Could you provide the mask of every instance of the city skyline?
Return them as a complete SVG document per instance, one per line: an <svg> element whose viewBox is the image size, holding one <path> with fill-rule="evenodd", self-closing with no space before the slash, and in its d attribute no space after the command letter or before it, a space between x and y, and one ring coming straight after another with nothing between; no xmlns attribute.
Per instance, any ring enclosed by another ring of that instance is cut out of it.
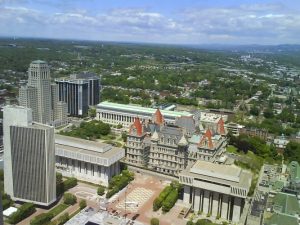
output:
<svg viewBox="0 0 300 225"><path fill-rule="evenodd" d="M111 41L141 42L156 43L181 44L299 44L300 26L300 3L293 1L232 1L217 1L211 2L190 0L186 1L166 1L162 2L154 1L103 1L99 2L94 0L84 1L68 1L63 4L58 1L49 2L42 0L35 1L21 0L10 1L2 0L0 4L1 19L0 30L0 36L21 37L35 37L65 39L77 39Z"/></svg>

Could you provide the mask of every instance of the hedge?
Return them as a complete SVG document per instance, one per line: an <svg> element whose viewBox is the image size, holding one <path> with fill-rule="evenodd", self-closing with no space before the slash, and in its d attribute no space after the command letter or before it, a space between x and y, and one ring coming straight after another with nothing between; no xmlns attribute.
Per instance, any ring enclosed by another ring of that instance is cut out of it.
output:
<svg viewBox="0 0 300 225"><path fill-rule="evenodd" d="M163 189L163 190L155 200L154 199L153 206L153 210L155 211L159 210L162 206L162 204L165 199L172 190L172 187L170 186L168 186Z"/></svg>
<svg viewBox="0 0 300 225"><path fill-rule="evenodd" d="M87 205L86 200L82 199L79 204L80 208L80 209L84 209Z"/></svg>
<svg viewBox="0 0 300 225"><path fill-rule="evenodd" d="M67 213L65 213L57 219L57 225L62 225L66 223L69 219L69 214Z"/></svg>
<svg viewBox="0 0 300 225"><path fill-rule="evenodd" d="M39 215L34 218L30 221L30 225L42 225L46 224L51 221L51 220L53 217L53 215L48 213L43 213Z"/></svg>
<svg viewBox="0 0 300 225"><path fill-rule="evenodd" d="M69 178L64 181L63 180L64 191L66 191L70 189L71 188L75 187L77 184L77 179L72 177L73 178Z"/></svg>
<svg viewBox="0 0 300 225"><path fill-rule="evenodd" d="M172 190L165 199L162 204L162 211L165 212L169 212L170 210L175 204L178 198L178 190L176 189L172 189Z"/></svg>
<svg viewBox="0 0 300 225"><path fill-rule="evenodd" d="M159 219L157 218L152 218L150 222L151 225L159 225Z"/></svg>
<svg viewBox="0 0 300 225"><path fill-rule="evenodd" d="M97 190L97 194L101 196L104 195L105 191L105 187L104 187L100 185Z"/></svg>
<svg viewBox="0 0 300 225"><path fill-rule="evenodd" d="M77 200L76 196L70 193L65 193L64 196L64 203L68 205L74 205L77 201Z"/></svg>
<svg viewBox="0 0 300 225"><path fill-rule="evenodd" d="M106 198L110 198L111 197L115 194L117 193L129 184L129 182L133 180L134 178L134 177L133 173L132 173L127 170L123 170L121 173L121 174L114 176L109 183L109 190L106 195Z"/></svg>
<svg viewBox="0 0 300 225"><path fill-rule="evenodd" d="M15 224L21 221L31 215L36 211L35 206L33 203L24 203L21 207L20 206L16 212L15 212L9 217L8 222L12 224Z"/></svg>
<svg viewBox="0 0 300 225"><path fill-rule="evenodd" d="M63 181L62 178L62 174L60 173L56 173L56 188L57 196L59 196L70 189L71 188L75 187L77 184L77 179L72 177L71 178L67 178L67 179Z"/></svg>
<svg viewBox="0 0 300 225"><path fill-rule="evenodd" d="M47 213L52 215L54 217L61 213L63 211L70 206L68 205L63 203L61 204L60 204L54 207L54 208L47 212Z"/></svg>
<svg viewBox="0 0 300 225"><path fill-rule="evenodd" d="M30 225L41 225L50 223L51 219L52 219L59 214L65 210L69 205L62 203L61 203L46 213L43 213L37 216L31 220ZM59 220L61 217L58 219Z"/></svg>

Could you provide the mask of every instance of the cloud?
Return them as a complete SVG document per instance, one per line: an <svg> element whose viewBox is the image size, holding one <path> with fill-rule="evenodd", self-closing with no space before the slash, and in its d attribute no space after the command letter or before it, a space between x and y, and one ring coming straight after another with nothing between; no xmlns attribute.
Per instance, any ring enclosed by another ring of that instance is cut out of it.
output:
<svg viewBox="0 0 300 225"><path fill-rule="evenodd" d="M183 18L182 23L192 25L194 34L207 34L215 38L219 35L222 37L229 36L236 40L243 39L256 40L257 44L261 39L267 39L271 42L278 43L286 41L278 39L284 35L291 40L296 41L300 34L300 16L298 12L287 11L279 5L255 5L251 5L247 7L245 5L233 8L215 8L191 9L184 11L181 16Z"/></svg>
<svg viewBox="0 0 300 225"><path fill-rule="evenodd" d="M11 35L41 37L67 38L111 40L118 41L137 41L198 44L201 43L239 43L243 44L252 43L270 44L283 43L299 43L300 29L300 13L296 11L290 10L280 4L260 4L242 5L233 7L187 8L178 13L169 15L149 9L139 8L116 8L104 11L98 11L94 8L92 13L88 8L71 8L67 11L59 9L52 11L43 10L43 8L35 9L31 7L11 6L6 6L5 5L0 7L0 35Z"/></svg>

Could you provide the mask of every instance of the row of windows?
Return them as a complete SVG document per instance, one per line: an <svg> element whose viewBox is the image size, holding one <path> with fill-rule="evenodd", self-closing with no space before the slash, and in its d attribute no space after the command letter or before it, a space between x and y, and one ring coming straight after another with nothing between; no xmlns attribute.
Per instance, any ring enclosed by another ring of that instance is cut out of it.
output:
<svg viewBox="0 0 300 225"><path fill-rule="evenodd" d="M247 194L246 190L234 187L231 187L231 193L236 194L234 195L246 196Z"/></svg>

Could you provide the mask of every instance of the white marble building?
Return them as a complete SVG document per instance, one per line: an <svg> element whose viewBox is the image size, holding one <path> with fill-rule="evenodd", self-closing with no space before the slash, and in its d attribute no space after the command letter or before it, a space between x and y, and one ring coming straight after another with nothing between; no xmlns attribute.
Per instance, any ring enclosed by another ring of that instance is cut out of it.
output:
<svg viewBox="0 0 300 225"><path fill-rule="evenodd" d="M98 142L85 140L77 138L59 135L55 135L55 144L56 166L57 171L68 177L75 177L79 180L82 180L102 185L107 186L109 181L111 177L120 173L120 167L119 162L125 155L125 150L121 148L115 147L111 145Z"/></svg>
<svg viewBox="0 0 300 225"><path fill-rule="evenodd" d="M116 125L121 124L124 128L129 128L134 121L136 117L139 117L141 121L145 120L146 121L151 120L157 109L137 106L135 105L121 104L109 102L104 101L97 105L97 119L110 124ZM176 119L182 116L192 116L194 115L188 112L161 110L160 111L163 116L166 123L174 124Z"/></svg>
<svg viewBox="0 0 300 225"><path fill-rule="evenodd" d="M209 215L216 218L218 217L238 224L244 205L245 201L251 185L252 177L251 173L235 166L223 165L216 164L204 161L198 161L179 174L179 182L184 185L184 194L183 199L184 203L190 204L195 212L201 212L205 215Z"/></svg>

